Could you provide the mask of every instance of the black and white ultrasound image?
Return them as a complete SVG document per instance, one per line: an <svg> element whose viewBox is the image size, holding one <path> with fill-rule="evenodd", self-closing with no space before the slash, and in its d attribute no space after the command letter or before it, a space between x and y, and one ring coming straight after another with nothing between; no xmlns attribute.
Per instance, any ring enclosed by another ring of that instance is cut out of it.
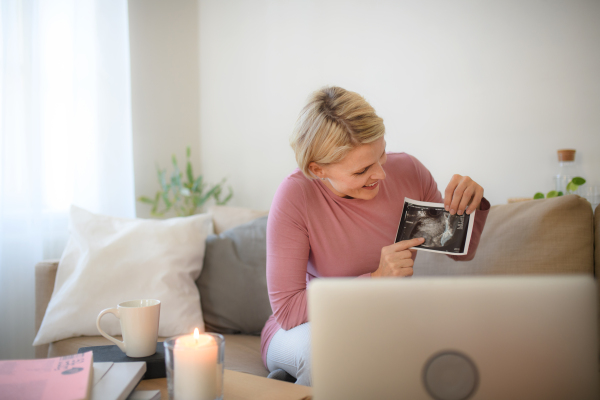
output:
<svg viewBox="0 0 600 400"><path fill-rule="evenodd" d="M451 215L442 207L438 207L422 206L409 203L405 203L401 221L396 238L396 242L416 238L425 238L425 243L415 247L435 251L457 253L463 253L466 241L467 231L470 216L465 214L461 215Z"/></svg>

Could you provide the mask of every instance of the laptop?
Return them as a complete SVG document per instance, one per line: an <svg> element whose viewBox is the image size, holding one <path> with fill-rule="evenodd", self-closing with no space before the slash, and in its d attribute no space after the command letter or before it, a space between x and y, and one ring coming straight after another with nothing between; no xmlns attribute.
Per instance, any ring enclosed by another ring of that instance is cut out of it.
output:
<svg viewBox="0 0 600 400"><path fill-rule="evenodd" d="M591 276L563 276L477 277L424 277L405 279L360 279L338 278L315 279L309 284L308 301L312 340L312 380L314 400L391 399L427 399L446 400L481 399L598 399L598 352L596 283Z"/></svg>

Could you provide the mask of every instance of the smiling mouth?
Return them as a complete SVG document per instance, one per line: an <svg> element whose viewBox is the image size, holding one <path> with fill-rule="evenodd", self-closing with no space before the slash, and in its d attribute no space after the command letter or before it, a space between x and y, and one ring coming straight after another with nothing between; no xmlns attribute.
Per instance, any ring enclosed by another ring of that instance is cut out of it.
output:
<svg viewBox="0 0 600 400"><path fill-rule="evenodd" d="M378 183L378 181L377 181L373 183L372 184L363 186L363 188L370 189L372 189L376 187Z"/></svg>

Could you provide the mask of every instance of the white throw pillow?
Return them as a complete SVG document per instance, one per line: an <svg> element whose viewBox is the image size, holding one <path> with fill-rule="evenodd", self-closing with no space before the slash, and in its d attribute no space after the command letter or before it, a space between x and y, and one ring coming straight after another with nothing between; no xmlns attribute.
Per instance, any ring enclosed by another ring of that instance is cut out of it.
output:
<svg viewBox="0 0 600 400"><path fill-rule="evenodd" d="M53 293L40 328L33 344L40 345L75 336L97 336L96 319L101 310L116 307L119 302L145 298L161 300L159 336L165 337L192 332L195 326L204 331L204 326L198 289L195 283L201 272L207 236L213 233L212 217L208 214L162 220L127 219L94 214L72 205L70 212L70 237L59 264ZM110 314L102 317L101 326L110 335L121 335L119 320Z"/></svg>

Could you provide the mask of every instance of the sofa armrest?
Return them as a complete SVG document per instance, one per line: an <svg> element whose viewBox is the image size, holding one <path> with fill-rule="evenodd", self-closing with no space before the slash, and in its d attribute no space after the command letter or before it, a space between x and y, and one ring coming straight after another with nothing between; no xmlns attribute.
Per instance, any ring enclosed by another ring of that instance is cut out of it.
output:
<svg viewBox="0 0 600 400"><path fill-rule="evenodd" d="M46 260L38 263L35 267L35 334L37 335L53 292L58 266L59 260ZM35 358L46 358L48 353L48 345L35 346Z"/></svg>
<svg viewBox="0 0 600 400"><path fill-rule="evenodd" d="M597 279L600 279L600 203L596 208L594 214L594 219L595 241L595 275Z"/></svg>

